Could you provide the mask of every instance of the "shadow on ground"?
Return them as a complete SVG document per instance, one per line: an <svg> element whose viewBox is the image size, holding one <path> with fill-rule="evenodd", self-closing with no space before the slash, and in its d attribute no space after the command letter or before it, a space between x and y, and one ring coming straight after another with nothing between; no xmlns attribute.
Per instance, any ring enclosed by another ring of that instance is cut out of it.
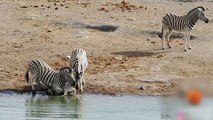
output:
<svg viewBox="0 0 213 120"><path fill-rule="evenodd" d="M157 52L143 51L123 51L119 52L114 52L110 54L120 55L124 55L128 57L146 57L153 56L164 52ZM155 50L159 50L161 49L157 49Z"/></svg>
<svg viewBox="0 0 213 120"><path fill-rule="evenodd" d="M152 36L153 37L157 37L157 35L160 39L162 37L162 33L158 31L147 30L142 32L144 34L148 34ZM180 39L184 38L185 34L183 33L181 33L173 32L170 38L171 40L174 39ZM190 38L192 40L196 38L195 36L191 35Z"/></svg>
<svg viewBox="0 0 213 120"><path fill-rule="evenodd" d="M107 25L103 25L97 26L88 25L87 27L86 25L86 28L93 29L104 32L113 32L117 30L118 26Z"/></svg>

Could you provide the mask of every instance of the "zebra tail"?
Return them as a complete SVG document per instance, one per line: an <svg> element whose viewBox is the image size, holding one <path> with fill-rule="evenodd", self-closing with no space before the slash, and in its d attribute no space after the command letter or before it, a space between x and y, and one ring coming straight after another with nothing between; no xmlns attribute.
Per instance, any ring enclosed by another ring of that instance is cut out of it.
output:
<svg viewBox="0 0 213 120"><path fill-rule="evenodd" d="M163 32L163 28L162 26L161 33L158 34L158 37L161 38L162 38Z"/></svg>
<svg viewBox="0 0 213 120"><path fill-rule="evenodd" d="M29 69L28 69L25 75L25 79L28 84L29 82Z"/></svg>

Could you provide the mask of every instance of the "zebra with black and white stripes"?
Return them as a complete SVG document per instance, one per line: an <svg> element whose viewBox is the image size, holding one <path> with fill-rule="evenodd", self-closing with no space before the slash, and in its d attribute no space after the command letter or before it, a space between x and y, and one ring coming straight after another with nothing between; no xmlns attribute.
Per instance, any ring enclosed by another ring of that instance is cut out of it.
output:
<svg viewBox="0 0 213 120"><path fill-rule="evenodd" d="M71 69L68 67L61 68L60 71L56 71L51 68L47 63L42 60L38 59L35 60L33 60L29 63L27 71L25 76L27 83L29 83L31 86L34 94L36 93L35 84L36 84L40 87L47 90L51 95L58 95L63 94L65 87L67 90L69 86L66 85L70 85L71 88L73 84L74 86L74 79L72 76Z"/></svg>
<svg viewBox="0 0 213 120"><path fill-rule="evenodd" d="M86 85L84 77L85 71L87 69L88 65L87 55L85 51L82 49L78 48L74 50L73 50L71 54L70 61L70 67L74 74L75 82L76 89L82 91L83 93L83 84Z"/></svg>
<svg viewBox="0 0 213 120"><path fill-rule="evenodd" d="M186 34L185 42L184 47L184 51L187 51L187 46L188 44L188 49L190 49L192 48L190 44L190 32L191 32L193 27L198 20L201 20L205 22L206 23L208 23L209 19L206 16L204 12L205 11L204 7L200 6L193 9L187 14L183 16L179 16L172 14L167 14L163 17L162 24L162 48L165 49L165 38L167 41L167 45L168 43L169 48L173 48L172 47L169 42L170 37L173 31L176 31L185 32Z"/></svg>

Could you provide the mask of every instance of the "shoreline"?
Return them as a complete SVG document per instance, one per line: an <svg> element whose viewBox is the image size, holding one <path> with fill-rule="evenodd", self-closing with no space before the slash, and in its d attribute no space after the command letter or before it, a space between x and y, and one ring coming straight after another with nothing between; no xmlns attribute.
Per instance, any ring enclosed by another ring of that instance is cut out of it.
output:
<svg viewBox="0 0 213 120"><path fill-rule="evenodd" d="M187 85L191 87L202 85L205 86L207 92L213 93L213 67L213 51L212 44L213 8L213 2L207 2L177 2L161 1L163 2L131 0L122 1L107 0L99 1L95 0L83 1L77 1L73 0L64 2L59 0L58 2L51 0L49 2L45 0L28 2L23 0L2 1L0 5L1 14L0 23L0 37L1 41L0 46L0 58L1 62L0 69L0 90L11 89L24 90L27 85L24 76L28 63L33 59L41 59L48 63L53 69L57 70L62 67L68 66L68 62L66 56L70 55L72 50L76 48L82 48L88 53L89 65L85 75L87 86L84 93L95 93L116 95L117 94L144 95L175 95L175 93ZM172 49L161 50L161 39L157 36L161 29L161 21L163 16L167 13L174 13L178 15L183 15L192 9L202 4L206 9L205 13L209 16L210 22L206 24L200 21L196 24L195 28L192 32L192 50L185 52L183 50L183 34L174 33L171 39Z"/></svg>

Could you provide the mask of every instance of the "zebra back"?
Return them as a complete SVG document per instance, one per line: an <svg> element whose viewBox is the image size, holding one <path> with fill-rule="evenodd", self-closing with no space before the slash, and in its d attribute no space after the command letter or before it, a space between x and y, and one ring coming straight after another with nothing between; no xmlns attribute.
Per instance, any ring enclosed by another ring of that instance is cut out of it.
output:
<svg viewBox="0 0 213 120"><path fill-rule="evenodd" d="M73 69L77 69L75 70L80 72L81 71L87 70L86 69L88 65L87 55L85 51L82 49L78 48L78 49L73 50L71 54L70 63L70 68Z"/></svg>
<svg viewBox="0 0 213 120"><path fill-rule="evenodd" d="M56 74L55 70L52 69L47 63L42 60L38 59L34 59L36 60L32 60L29 64L29 67L27 71L29 72L29 70L32 74L36 75L36 80L38 80L42 82L42 83L47 85L50 86L51 86L52 82L53 82L52 79L56 79L58 76ZM29 74L26 74L26 78L28 75ZM28 83L28 78L27 81Z"/></svg>

